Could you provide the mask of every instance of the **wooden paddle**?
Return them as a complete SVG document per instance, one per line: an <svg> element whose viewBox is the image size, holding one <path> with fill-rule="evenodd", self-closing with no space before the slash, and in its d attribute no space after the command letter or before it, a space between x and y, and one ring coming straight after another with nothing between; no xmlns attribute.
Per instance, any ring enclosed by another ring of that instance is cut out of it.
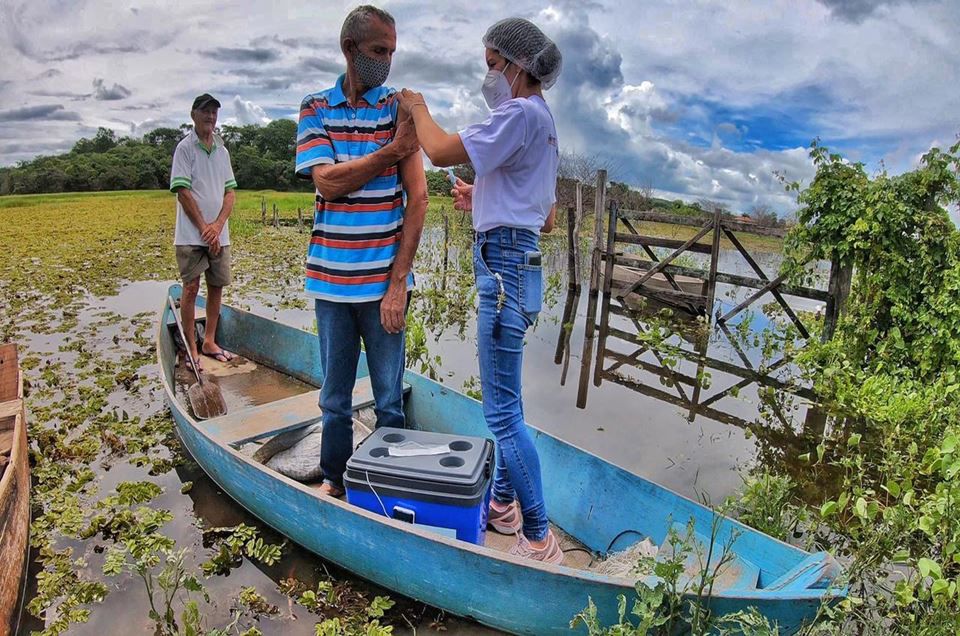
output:
<svg viewBox="0 0 960 636"><path fill-rule="evenodd" d="M227 414L227 409L224 398L220 389L215 383L204 383L198 369L198 364L192 355L183 328L179 311L172 296L168 296L169 305L175 319L179 333L184 345L186 356L197 379L197 383L190 386L187 393L191 407L196 418L202 420Z"/></svg>

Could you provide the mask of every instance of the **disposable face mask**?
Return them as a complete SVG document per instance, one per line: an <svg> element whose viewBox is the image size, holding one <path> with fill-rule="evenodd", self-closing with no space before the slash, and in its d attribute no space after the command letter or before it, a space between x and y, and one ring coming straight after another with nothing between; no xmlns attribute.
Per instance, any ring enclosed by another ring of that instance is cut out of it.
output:
<svg viewBox="0 0 960 636"><path fill-rule="evenodd" d="M512 91L513 85L519 76L519 71L515 76L513 82L508 82L504 72L495 69L491 69L485 76L482 86L481 91L488 106L492 111L512 97ZM504 68L504 71L511 65L508 63Z"/></svg>
<svg viewBox="0 0 960 636"><path fill-rule="evenodd" d="M390 62L385 62L366 56L356 49L354 60L354 64L359 80L364 87L369 89L383 85L389 75L390 69Z"/></svg>

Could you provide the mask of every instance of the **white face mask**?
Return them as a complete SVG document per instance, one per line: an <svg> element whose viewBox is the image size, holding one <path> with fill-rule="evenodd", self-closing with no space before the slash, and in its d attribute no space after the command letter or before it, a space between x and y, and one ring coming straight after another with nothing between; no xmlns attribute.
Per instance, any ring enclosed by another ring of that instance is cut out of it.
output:
<svg viewBox="0 0 960 636"><path fill-rule="evenodd" d="M518 78L520 73L518 71L514 78L513 82L508 82L503 72L492 68L485 76L481 89L482 94L489 108L494 110L506 101L512 98L512 89ZM504 70L511 64L508 63L504 68Z"/></svg>

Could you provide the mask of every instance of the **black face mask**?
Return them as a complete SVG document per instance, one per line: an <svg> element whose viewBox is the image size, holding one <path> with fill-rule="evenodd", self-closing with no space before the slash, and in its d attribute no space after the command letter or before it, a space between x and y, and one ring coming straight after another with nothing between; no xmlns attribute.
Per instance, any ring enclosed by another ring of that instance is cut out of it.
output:
<svg viewBox="0 0 960 636"><path fill-rule="evenodd" d="M359 48L355 46L354 61L354 66L359 80L363 87L368 89L383 85L389 75L391 64L374 58L369 57L360 52Z"/></svg>

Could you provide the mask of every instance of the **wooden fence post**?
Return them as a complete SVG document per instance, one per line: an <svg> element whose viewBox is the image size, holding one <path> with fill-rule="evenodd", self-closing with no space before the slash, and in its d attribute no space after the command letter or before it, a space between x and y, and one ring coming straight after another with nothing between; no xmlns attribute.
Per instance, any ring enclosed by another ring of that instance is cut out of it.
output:
<svg viewBox="0 0 960 636"><path fill-rule="evenodd" d="M828 290L830 297L826 305L822 338L824 342L830 340L834 335L839 318L851 289L852 279L852 265L842 265L836 255L831 261L831 266Z"/></svg>
<svg viewBox="0 0 960 636"><path fill-rule="evenodd" d="M444 250L442 271L441 290L445 291L447 286L448 267L449 255L449 217L445 208L441 207L441 212L443 221L444 241Z"/></svg>
<svg viewBox="0 0 960 636"><path fill-rule="evenodd" d="M298 206L297 210L298 216L298 232L301 233L303 232L303 221L302 208Z"/></svg>
<svg viewBox="0 0 960 636"><path fill-rule="evenodd" d="M568 257L567 261L568 289L578 289L580 285L577 275L578 243L576 232L576 227L575 210L573 206L568 206L567 211L567 239Z"/></svg>
<svg viewBox="0 0 960 636"><path fill-rule="evenodd" d="M261 221L263 225L266 225L266 205L265 198L261 196Z"/></svg>
<svg viewBox="0 0 960 636"><path fill-rule="evenodd" d="M618 206L614 200L610 205L607 232L607 242L605 250L605 264L603 280L603 295L601 303L601 307L597 353L594 369L594 385L599 387L602 380L601 376L603 367L610 314L610 306L613 272L615 264L615 236L618 224Z"/></svg>
<svg viewBox="0 0 960 636"><path fill-rule="evenodd" d="M715 295L716 289L719 254L720 237L722 230L722 212L718 205L714 212L713 227L713 240L711 250L711 258L708 282L706 310L709 321L713 321Z"/></svg>
<svg viewBox="0 0 960 636"><path fill-rule="evenodd" d="M597 181L594 210L594 239L591 263L591 270L583 353L581 361L581 370L577 401L577 408L585 408L591 365L593 356L594 334L596 322L596 313L600 281L600 259L603 237L603 217L607 170L597 170Z"/></svg>

